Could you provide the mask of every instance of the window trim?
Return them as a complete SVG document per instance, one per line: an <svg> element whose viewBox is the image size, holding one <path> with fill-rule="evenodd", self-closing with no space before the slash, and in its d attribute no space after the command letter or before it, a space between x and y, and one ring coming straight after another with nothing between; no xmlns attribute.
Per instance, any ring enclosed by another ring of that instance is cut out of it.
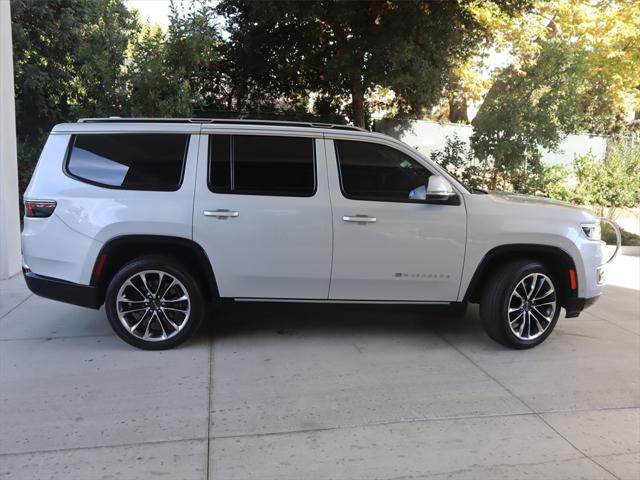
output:
<svg viewBox="0 0 640 480"><path fill-rule="evenodd" d="M316 137L312 137L295 135L270 134L264 135L258 135L251 133L236 133L214 132L212 133L206 133L207 139L207 186L210 192L219 195L234 195L257 196L264 196L290 198L310 198L315 196L318 190L317 169L317 154ZM230 146L230 173L232 181L234 177L235 147L235 138L241 136L262 136L271 138L275 137L284 138L303 138L311 140L312 152L313 182L313 189L310 193L296 194L284 194L280 192L271 193L266 191L256 192L239 191L234 189L233 181L231 182L229 191L215 191L211 183L211 162L212 164L211 137L215 135L225 135L231 137Z"/></svg>
<svg viewBox="0 0 640 480"><path fill-rule="evenodd" d="M363 143L378 145L392 149L406 156L429 172L431 176L437 174L417 160L399 149L384 143L374 142L368 141L361 139L354 140L341 138L334 138L332 139L339 180L341 194L346 199L354 201L365 201L389 203L428 204L432 204L429 201L416 199L401 199L378 197L374 198L356 197L350 195L344 190L343 179L337 142L339 141Z"/></svg>
<svg viewBox="0 0 640 480"><path fill-rule="evenodd" d="M63 173L68 177L78 181L98 187L112 190L129 191L144 191L167 192L175 192L180 190L183 184L190 144L194 135L190 133L150 132L123 132L119 133L107 132L92 132L88 133L72 134L68 143L63 164ZM100 135L118 136L139 135L179 135L186 136L187 140L182 159L182 164L179 181L174 188L162 188L146 187L130 188L105 184L81 177L73 173L69 169L69 164L73 148L77 137L89 135L95 136Z"/></svg>

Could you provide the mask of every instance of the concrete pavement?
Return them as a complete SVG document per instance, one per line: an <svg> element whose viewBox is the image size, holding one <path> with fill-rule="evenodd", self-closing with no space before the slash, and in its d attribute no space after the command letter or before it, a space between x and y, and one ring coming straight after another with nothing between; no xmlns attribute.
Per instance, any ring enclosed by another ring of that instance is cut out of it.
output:
<svg viewBox="0 0 640 480"><path fill-rule="evenodd" d="M154 476L176 479L430 479L451 478L640 479L640 291L610 285L600 302L576 319L561 319L553 335L542 345L530 351L512 351L493 342L483 333L475 306L463 317L428 318L420 308L284 304L227 305L213 312L216 319L182 347L166 352L147 352L134 349L113 335L102 313L30 296L20 276L0 283L0 479L145 479Z"/></svg>

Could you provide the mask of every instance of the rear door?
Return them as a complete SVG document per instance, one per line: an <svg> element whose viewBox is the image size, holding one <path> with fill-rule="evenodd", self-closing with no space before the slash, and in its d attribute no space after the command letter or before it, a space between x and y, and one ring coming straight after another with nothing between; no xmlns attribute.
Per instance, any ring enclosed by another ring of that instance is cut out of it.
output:
<svg viewBox="0 0 640 480"><path fill-rule="evenodd" d="M333 140L327 140L327 161L333 210L334 246L330 299L356 300L448 302L457 300L465 252L466 214L464 203L453 205L428 204L412 199L417 191L424 188L432 171L408 151L401 150L392 143L377 139L354 140L353 137L337 137Z"/></svg>
<svg viewBox="0 0 640 480"><path fill-rule="evenodd" d="M331 210L327 181L324 143L318 133L294 131L276 133L260 130L208 132L204 129L200 145L197 182L194 205L193 230L194 240L203 246L212 264L221 296L237 298L260 298L327 299L329 286L332 248L332 229Z"/></svg>

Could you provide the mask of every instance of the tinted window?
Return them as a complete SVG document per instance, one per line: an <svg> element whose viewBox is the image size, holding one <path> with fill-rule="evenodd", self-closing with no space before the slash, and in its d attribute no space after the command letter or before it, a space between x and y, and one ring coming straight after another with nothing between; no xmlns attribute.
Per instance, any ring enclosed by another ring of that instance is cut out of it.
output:
<svg viewBox="0 0 640 480"><path fill-rule="evenodd" d="M374 143L352 141L334 140L339 167L343 194L351 199L391 201L412 201L412 196L419 195L419 191L423 190L431 174L427 169L407 155L391 147Z"/></svg>
<svg viewBox="0 0 640 480"><path fill-rule="evenodd" d="M211 135L210 140L210 152L209 185L211 190L217 193L228 193L285 196L312 196L315 191L315 161L314 142L313 138L245 135Z"/></svg>
<svg viewBox="0 0 640 480"><path fill-rule="evenodd" d="M211 135L209 138L209 186L211 190L217 193L231 193L231 159L232 137L229 135Z"/></svg>
<svg viewBox="0 0 640 480"><path fill-rule="evenodd" d="M67 165L68 173L81 179L104 186L136 190L156 190L167 191L176 190L180 185L189 136L184 134L94 134L90 135L78 135L73 138Z"/></svg>

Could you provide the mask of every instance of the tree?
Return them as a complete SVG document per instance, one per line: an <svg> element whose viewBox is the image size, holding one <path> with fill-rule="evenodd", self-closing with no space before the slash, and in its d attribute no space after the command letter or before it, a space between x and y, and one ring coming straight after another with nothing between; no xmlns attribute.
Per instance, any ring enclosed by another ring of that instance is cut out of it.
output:
<svg viewBox="0 0 640 480"><path fill-rule="evenodd" d="M128 40L135 30L136 20L120 0L13 0L11 5L16 105L16 125L21 189L25 187L48 132L53 125L83 116L104 116L117 114L120 108L121 74Z"/></svg>
<svg viewBox="0 0 640 480"><path fill-rule="evenodd" d="M511 68L506 69L497 76L473 122L474 130L471 141L475 154L480 160L493 162L491 189L495 189L500 176L512 183L527 181L522 172L540 170L540 160L543 150L556 150L564 134L573 132L584 110L578 99L586 86L584 70L586 66L581 55L561 41L550 40L545 43L537 61L522 71ZM524 185L515 184L516 191L526 189Z"/></svg>
<svg viewBox="0 0 640 480"><path fill-rule="evenodd" d="M37 135L49 129L54 123L68 119L73 114L112 114L117 105L115 95L118 85L118 74L123 63L129 36L133 33L134 19L120 0L55 0L47 1L13 0L12 6L13 49L14 55L17 129L19 137Z"/></svg>
<svg viewBox="0 0 640 480"><path fill-rule="evenodd" d="M245 77L254 79L268 90L275 90L289 96L311 91L337 98L350 99L349 115L357 126L366 126L366 96L378 86L390 88L394 93L399 110L406 113L418 113L438 100L447 74L456 62L467 57L475 44L487 34L471 12L472 1L450 2L420 0L394 1L309 1L252 2L244 0L223 0L217 10L226 17L232 57L239 59ZM522 2L512 0L497 3L509 8Z"/></svg>
<svg viewBox="0 0 640 480"><path fill-rule="evenodd" d="M512 70L522 73L536 63L545 45L552 39L563 43L580 55L587 68L582 71L585 83L591 86L582 92L579 99L584 115L576 119L575 129L592 133L607 134L620 129L626 123L628 110L640 110L640 44L637 33L640 29L640 2L633 0L558 0L552 1L536 0L530 9L524 9L508 15L490 3L478 2L471 8L477 20L491 33L489 43L478 43L472 56L455 66L445 88L446 97L435 115L440 119L445 113L451 122L464 121L467 101L479 104L491 85L490 77L491 69L496 67L496 57L509 63Z"/></svg>
<svg viewBox="0 0 640 480"><path fill-rule="evenodd" d="M433 116L439 119L446 117L450 123L469 123L468 106L471 103L479 104L491 85L491 69L487 62L506 49L506 36L519 25L532 9L532 3L523 3L519 5L514 5L510 8L490 2L474 2L470 8L472 13L486 33L484 41L475 44L470 55L466 58L459 59L454 65L446 80L443 100Z"/></svg>
<svg viewBox="0 0 640 480"><path fill-rule="evenodd" d="M626 136L620 135L610 140L604 161L600 161L589 154L576 158L575 163L575 171L578 182L576 194L584 204L594 205L600 215L604 215L606 207L608 217L613 219L618 209L623 207L634 208L640 206L640 138L636 135Z"/></svg>
<svg viewBox="0 0 640 480"><path fill-rule="evenodd" d="M541 174L540 155L543 150L555 150L565 134L575 132L612 133L625 124L625 111L640 104L640 42L636 33L640 27L640 3L626 0L602 0L595 2L580 0L560 0L556 2L536 2L534 10L513 18L514 22L502 24L502 32L495 34L498 46L505 46L511 52L512 64L497 74L473 123L475 128L472 143L477 157L494 163L492 189L500 179L510 182L517 191L527 191L527 172Z"/></svg>
<svg viewBox="0 0 640 480"><path fill-rule="evenodd" d="M221 63L224 47L222 39L215 21L215 10L206 3L194 4L192 8L179 10L172 1L170 7L170 21L166 36L166 48L164 53L167 63L172 70L172 74L188 83L190 91L191 102L193 108L201 108L218 104L222 93L223 73L221 67Z"/></svg>
<svg viewBox="0 0 640 480"><path fill-rule="evenodd" d="M481 188L486 186L486 166L479 162L475 159L472 150L467 143L454 134L452 137L448 137L443 149L431 151L430 159L445 169L454 176L460 179L465 186L469 188Z"/></svg>
<svg viewBox="0 0 640 480"><path fill-rule="evenodd" d="M128 102L127 113L133 116L156 117L191 117L194 109L199 109L214 102L219 94L220 77L217 68L220 58L222 40L213 19L213 9L206 4L192 4L191 8L180 8L172 1L170 5L170 21L166 32L156 25L143 25L131 45L130 58L126 69L127 73Z"/></svg>
<svg viewBox="0 0 640 480"><path fill-rule="evenodd" d="M532 10L510 22L503 23L497 27L502 30L496 47L508 52L515 70L522 72L535 63L550 40L559 42L579 56L585 67L581 72L585 86L578 96L584 115L576 119L575 129L592 133L608 134L621 129L625 125L626 110L640 109L640 40L637 35L640 28L640 3L635 0L558 0L553 2L537 1Z"/></svg>
<svg viewBox="0 0 640 480"><path fill-rule="evenodd" d="M73 88L75 92L73 113L82 116L100 117L112 115L120 115L125 93L123 67L125 63L128 46L138 28L138 19L131 14L120 0L93 0L86 23L79 26L83 35L78 45L73 61L77 65L74 72Z"/></svg>
<svg viewBox="0 0 640 480"><path fill-rule="evenodd" d="M164 32L159 27L151 26L144 26L131 48L131 57L127 72L128 99L125 108L127 115L141 117L190 117L192 109L190 85L183 72L175 68L167 59L167 46Z"/></svg>

